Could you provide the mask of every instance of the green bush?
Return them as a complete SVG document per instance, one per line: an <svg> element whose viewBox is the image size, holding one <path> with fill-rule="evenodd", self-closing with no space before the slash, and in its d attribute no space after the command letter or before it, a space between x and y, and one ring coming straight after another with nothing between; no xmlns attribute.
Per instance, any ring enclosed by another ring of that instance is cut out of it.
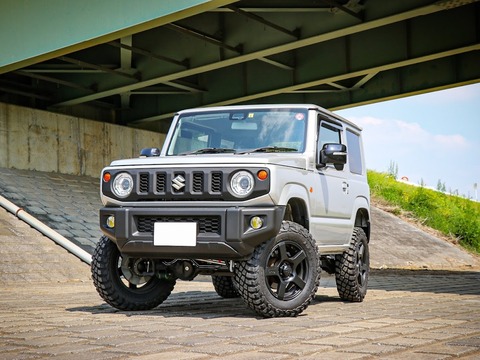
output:
<svg viewBox="0 0 480 360"><path fill-rule="evenodd" d="M480 203L455 196L451 196L444 193L422 187L418 187L398 182L390 175L373 171L368 171L368 180L373 198L381 199L389 204L408 212L425 225L440 231L445 235L454 237L465 247L480 254Z"/></svg>

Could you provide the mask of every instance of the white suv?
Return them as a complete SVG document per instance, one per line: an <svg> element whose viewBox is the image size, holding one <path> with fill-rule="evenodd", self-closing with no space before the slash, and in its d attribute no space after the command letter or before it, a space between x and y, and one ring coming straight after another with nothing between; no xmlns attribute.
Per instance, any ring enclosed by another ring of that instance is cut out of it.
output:
<svg viewBox="0 0 480 360"><path fill-rule="evenodd" d="M223 297L242 297L249 307L264 317L295 316L301 313L313 299L318 287L321 268L330 273L335 273L338 292L343 300L362 301L366 293L369 271L370 204L360 127L316 105L291 104L287 105L252 105L181 110L175 116L162 149L154 148L143 149L140 158L115 161L101 172L101 195L104 206L100 211L100 225L103 232L93 257L92 272L94 283L99 293L106 302L121 310L141 310L155 308L168 297L178 279L191 280L199 274L211 275L216 292Z"/></svg>

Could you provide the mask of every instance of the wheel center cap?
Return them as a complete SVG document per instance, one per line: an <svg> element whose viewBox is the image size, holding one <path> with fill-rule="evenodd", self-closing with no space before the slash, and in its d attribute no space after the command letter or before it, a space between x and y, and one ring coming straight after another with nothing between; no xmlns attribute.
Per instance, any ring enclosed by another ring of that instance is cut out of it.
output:
<svg viewBox="0 0 480 360"><path fill-rule="evenodd" d="M286 263L283 263L279 268L282 275L287 277L291 275L293 271L293 270L290 264Z"/></svg>

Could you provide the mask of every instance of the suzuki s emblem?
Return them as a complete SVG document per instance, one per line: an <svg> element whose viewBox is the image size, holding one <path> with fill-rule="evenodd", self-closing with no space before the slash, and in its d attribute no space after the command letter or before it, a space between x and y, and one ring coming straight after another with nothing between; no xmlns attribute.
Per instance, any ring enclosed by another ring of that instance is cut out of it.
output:
<svg viewBox="0 0 480 360"><path fill-rule="evenodd" d="M177 175L172 181L172 187L174 188L178 191L185 187L185 178L181 175Z"/></svg>

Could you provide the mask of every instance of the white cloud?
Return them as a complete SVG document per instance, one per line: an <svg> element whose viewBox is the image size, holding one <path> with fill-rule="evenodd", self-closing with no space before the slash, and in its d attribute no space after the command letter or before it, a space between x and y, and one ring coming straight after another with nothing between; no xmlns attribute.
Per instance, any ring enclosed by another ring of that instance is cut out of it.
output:
<svg viewBox="0 0 480 360"><path fill-rule="evenodd" d="M382 120L377 118L371 117L363 117L361 118L356 118L358 119L353 118L349 119L351 120L357 124L363 127L372 125L375 126L381 125L385 122Z"/></svg>
<svg viewBox="0 0 480 360"><path fill-rule="evenodd" d="M434 135L434 139L436 143L450 148L465 149L469 147L470 145L469 143L463 136L459 135Z"/></svg>
<svg viewBox="0 0 480 360"><path fill-rule="evenodd" d="M367 168L379 171L387 171L391 162L395 162L399 168L398 176L407 176L412 181L419 184L422 180L426 185L435 187L439 179L446 183L447 187L468 189L461 191L466 194L469 187L465 184L459 185L464 177L468 179L475 178L469 154L475 151L476 145L468 141L464 136L457 134L438 134L430 132L417 123L411 123L399 120L370 117L349 117L352 121L363 127L365 153Z"/></svg>
<svg viewBox="0 0 480 360"><path fill-rule="evenodd" d="M417 96L416 99L419 103L422 103L432 105L445 105L453 103L457 104L461 102L471 101L478 98L480 94L479 95L480 88L474 84L474 85L458 87L424 94Z"/></svg>
<svg viewBox="0 0 480 360"><path fill-rule="evenodd" d="M418 183L422 180L434 188L439 180L446 183L447 188L458 189L463 194L472 193L472 183L480 183L480 123L479 119L480 109L480 83L474 85L374 104L338 111L342 115L360 125L364 130L364 143L367 169L387 171L392 160L399 166L399 176L408 176L411 181Z"/></svg>
<svg viewBox="0 0 480 360"><path fill-rule="evenodd" d="M471 144L464 136L457 134L436 134L429 132L417 123L406 122L401 120L381 119L373 117L359 117L350 119L364 128L364 135L366 139L364 143L372 145L378 144L383 145L388 144L391 151L395 147L399 149L415 144L425 149L430 149L436 152L443 150L450 151L454 148L457 150L463 150L469 148Z"/></svg>

